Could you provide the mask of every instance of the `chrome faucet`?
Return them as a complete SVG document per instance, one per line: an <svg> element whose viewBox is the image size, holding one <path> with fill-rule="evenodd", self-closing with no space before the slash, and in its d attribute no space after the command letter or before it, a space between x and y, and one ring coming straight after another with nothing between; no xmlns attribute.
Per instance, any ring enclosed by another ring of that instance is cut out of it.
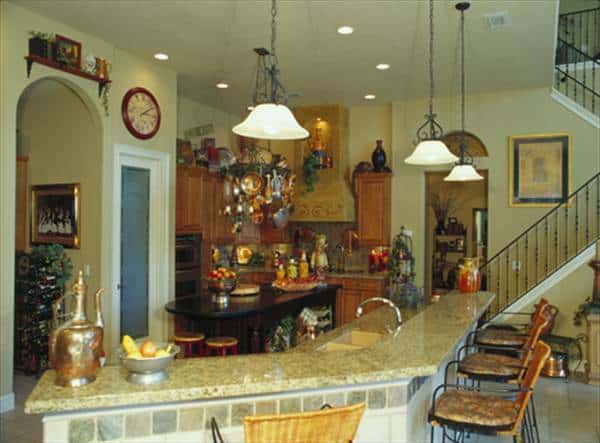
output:
<svg viewBox="0 0 600 443"><path fill-rule="evenodd" d="M363 306L369 303L374 302L379 302L383 303L387 305L394 310L396 316L397 324L396 329L392 329L389 325L386 325L386 331L391 334L399 332L402 324L401 313L400 309L390 300L382 297L373 297L367 299L360 303L356 310L356 319L362 316L364 312Z"/></svg>

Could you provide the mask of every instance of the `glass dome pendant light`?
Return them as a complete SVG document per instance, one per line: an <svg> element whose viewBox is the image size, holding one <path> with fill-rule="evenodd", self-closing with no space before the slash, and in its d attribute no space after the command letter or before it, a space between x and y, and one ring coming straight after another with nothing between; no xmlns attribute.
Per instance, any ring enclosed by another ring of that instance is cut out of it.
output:
<svg viewBox="0 0 600 443"><path fill-rule="evenodd" d="M471 5L467 2L461 2L456 4L456 9L460 11L461 17L461 119L460 154L460 158L451 171L449 175L444 178L444 181L451 182L461 182L482 180L483 178L476 170L473 165L473 159L467 152L465 140L465 89L464 34L464 13Z"/></svg>
<svg viewBox="0 0 600 443"><path fill-rule="evenodd" d="M257 139L280 140L295 140L308 138L309 132L299 124L290 110L287 106L287 92L279 80L278 60L275 47L276 35L276 17L277 13L276 0L272 0L271 17L271 48L270 52L263 48L258 48L254 50L259 56L253 102L253 108L244 121L232 128L233 132L239 135ZM269 55L269 65L264 61Z"/></svg>
<svg viewBox="0 0 600 443"><path fill-rule="evenodd" d="M430 26L429 33L429 80L430 84L429 111L425 118L425 122L417 130L417 139L418 143L415 149L411 155L405 159L405 163L413 165L438 165L451 163L457 161L458 157L451 153L447 147L440 139L443 134L443 130L441 126L435 119L436 115L433 111L434 81L433 64L433 42L434 38L433 17L433 0L430 0L429 15Z"/></svg>

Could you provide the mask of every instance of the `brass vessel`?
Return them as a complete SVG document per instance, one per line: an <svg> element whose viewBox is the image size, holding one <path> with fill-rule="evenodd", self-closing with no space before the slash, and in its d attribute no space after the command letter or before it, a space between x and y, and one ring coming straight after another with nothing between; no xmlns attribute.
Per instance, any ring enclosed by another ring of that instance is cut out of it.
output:
<svg viewBox="0 0 600 443"><path fill-rule="evenodd" d="M100 367L100 358L102 351L103 329L103 321L100 309L100 297L102 289L96 293L96 323L88 321L85 313L87 286L84 281L82 271L79 271L77 282L73 286L72 291L75 298L75 306L71 319L60 325L57 324L57 316L58 306L64 297L59 298L54 304L53 309L52 330L49 340L49 353L51 366L56 370L55 384L67 387L77 387L93 382Z"/></svg>

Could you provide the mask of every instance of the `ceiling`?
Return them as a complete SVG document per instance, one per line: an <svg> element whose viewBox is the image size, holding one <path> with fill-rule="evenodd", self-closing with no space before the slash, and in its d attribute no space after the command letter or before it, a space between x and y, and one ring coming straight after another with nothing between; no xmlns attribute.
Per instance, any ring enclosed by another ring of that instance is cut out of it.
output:
<svg viewBox="0 0 600 443"><path fill-rule="evenodd" d="M409 0L279 0L277 47L283 83L289 91L300 92L301 96L291 99L290 105L325 103L360 104L367 93L377 94L376 103L427 96L428 1ZM270 0L140 0L136 1L86 0L13 0L14 2L58 21L92 34L154 63L163 63L178 72L180 95L242 114L250 101L256 64L253 47L270 47ZM556 2L552 0L475 0L466 14L466 66L468 92L550 86L552 75ZM459 94L458 42L459 16L452 1L435 1L435 53L436 95ZM510 17L510 27L491 30L484 15L506 11ZM342 25L352 25L356 31L350 36L338 35L335 30ZM170 58L167 62L157 62L151 57L158 51L167 53ZM376 63L390 63L391 69L382 72L375 69ZM222 80L231 86L225 90L219 90L214 86Z"/></svg>

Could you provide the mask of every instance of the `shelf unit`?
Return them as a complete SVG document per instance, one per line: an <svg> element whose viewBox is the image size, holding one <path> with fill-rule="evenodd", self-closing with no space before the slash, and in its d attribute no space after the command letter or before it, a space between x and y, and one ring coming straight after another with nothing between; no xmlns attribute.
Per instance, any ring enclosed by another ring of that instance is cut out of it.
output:
<svg viewBox="0 0 600 443"><path fill-rule="evenodd" d="M454 289L454 282L449 277L457 268L459 260L465 257L467 252L467 230L459 234L438 234L434 233L433 238L432 274L432 290L445 291ZM448 244L453 241L456 245L460 239L463 247L451 246L444 247L443 244Z"/></svg>
<svg viewBox="0 0 600 443"><path fill-rule="evenodd" d="M101 97L103 89L112 82L111 80L87 73L77 68L73 68L61 63L42 57L35 55L29 55L24 57L27 67L27 77L29 78L33 64L36 63L74 75L93 81L98 83L98 97Z"/></svg>

